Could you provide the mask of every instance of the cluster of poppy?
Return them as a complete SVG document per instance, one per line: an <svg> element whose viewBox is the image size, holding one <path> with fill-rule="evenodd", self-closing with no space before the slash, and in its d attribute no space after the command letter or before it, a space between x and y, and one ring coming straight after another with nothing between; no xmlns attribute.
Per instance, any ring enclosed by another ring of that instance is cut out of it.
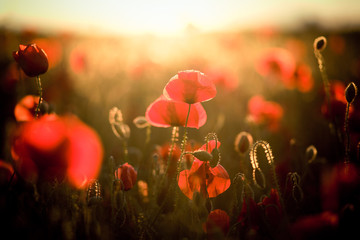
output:
<svg viewBox="0 0 360 240"><path fill-rule="evenodd" d="M48 110L43 109L43 113L39 118L35 113L35 108L42 109L38 102L41 96L28 95L19 101L14 110L15 119L18 121L18 125L13 134L11 152L16 171L21 177L30 182L35 183L42 181L52 181L56 180L60 182L64 181L77 188L84 188L88 181L98 176L102 162L103 156L103 147L99 137L95 131L80 120L74 116L59 116L55 114L47 114ZM47 54L39 47L35 44L20 45L19 50L13 53L13 57L27 76L32 77L38 76L47 72L49 65ZM41 102L43 108L46 104Z"/></svg>

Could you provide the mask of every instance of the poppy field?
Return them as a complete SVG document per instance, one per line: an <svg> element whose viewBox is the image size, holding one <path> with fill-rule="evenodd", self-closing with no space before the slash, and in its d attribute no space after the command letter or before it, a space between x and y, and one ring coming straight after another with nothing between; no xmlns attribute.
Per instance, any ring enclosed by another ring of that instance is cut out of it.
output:
<svg viewBox="0 0 360 240"><path fill-rule="evenodd" d="M15 31L4 28L0 30L1 83L0 222L2 239L308 239L353 239L360 235L357 230L360 222L360 102L357 89L360 83L360 35L357 29L329 30L314 26L305 26L295 31L267 28L242 31L205 33L190 28L180 37L162 37L153 35L115 36L78 35L71 33L46 34L32 30Z"/></svg>

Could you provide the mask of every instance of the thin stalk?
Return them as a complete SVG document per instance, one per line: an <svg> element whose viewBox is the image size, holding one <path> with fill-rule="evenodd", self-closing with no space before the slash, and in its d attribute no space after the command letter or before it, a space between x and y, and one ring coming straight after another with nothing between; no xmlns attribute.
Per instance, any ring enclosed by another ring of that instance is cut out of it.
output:
<svg viewBox="0 0 360 240"><path fill-rule="evenodd" d="M346 136L345 151L345 164L348 163L349 163L349 159L350 145L350 134L348 125L349 117L349 113L350 103L347 103L345 118L345 121L344 128Z"/></svg>
<svg viewBox="0 0 360 240"><path fill-rule="evenodd" d="M38 119L40 110L40 106L41 106L43 100L42 93L42 88L40 76L38 76L37 75L36 80L38 91L39 97L39 101L35 111L35 119Z"/></svg>

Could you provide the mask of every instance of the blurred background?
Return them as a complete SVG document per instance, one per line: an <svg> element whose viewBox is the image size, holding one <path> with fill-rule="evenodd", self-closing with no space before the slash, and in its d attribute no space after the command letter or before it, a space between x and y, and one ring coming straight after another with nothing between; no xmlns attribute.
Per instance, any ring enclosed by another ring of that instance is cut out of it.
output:
<svg viewBox="0 0 360 240"><path fill-rule="evenodd" d="M218 95L211 101L203 103L208 115L208 122L200 130L191 130L190 137L201 143L208 132L216 132L223 143L223 166L229 167L236 163L231 160L235 154L233 144L236 134L241 131L249 131L255 140L262 139L270 142L274 149L274 154L279 160L289 158L289 145L296 143L302 154L309 144L315 144L321 156L333 156L333 152L328 150L329 131L326 117L321 109L324 101L321 78L313 51L313 40L322 34L328 38L328 46L324 54L329 80L342 82L345 86L352 81L358 84L360 75L359 31L360 17L360 2L356 0L305 0L299 1L277 0L175 1L157 0L153 1L77 0L50 1L46 0L1 0L0 5L0 50L2 147L1 158L9 159L8 134L15 125L13 109L19 100L29 94L37 94L35 80L20 74L12 57L12 52L17 50L19 44L35 43L47 52L50 64L49 71L42 76L44 98L57 114L73 113L97 131L101 137L106 151L105 157L119 154L119 142L114 135L108 122L108 111L115 106L122 110L125 122L131 127L130 145L136 155L143 146L145 139L145 130L136 128L132 122L135 117L144 115L148 105L159 96L168 80L180 70L195 69L210 75L217 85ZM264 100L279 104L283 112L275 126L257 122L248 102L255 95L261 95ZM152 144L162 144L170 140L171 130L152 128ZM285 70L290 68L291 82L286 82L289 78Z"/></svg>

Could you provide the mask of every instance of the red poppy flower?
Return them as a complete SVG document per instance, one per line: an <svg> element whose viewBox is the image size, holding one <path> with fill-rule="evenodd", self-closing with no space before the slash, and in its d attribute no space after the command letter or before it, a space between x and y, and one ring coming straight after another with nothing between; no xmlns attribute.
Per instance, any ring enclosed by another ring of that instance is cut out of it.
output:
<svg viewBox="0 0 360 240"><path fill-rule="evenodd" d="M329 231L337 229L339 223L339 219L338 215L328 211L326 211L321 213L313 215L304 216L300 218L292 224L291 228L291 232L293 236L293 239L308 239L314 236L318 236L319 239L321 239L321 234L326 236Z"/></svg>
<svg viewBox="0 0 360 240"><path fill-rule="evenodd" d="M47 56L49 64L49 69L54 67L60 63L62 56L62 46L60 41L55 38L37 38L32 41L37 43L36 44L42 47Z"/></svg>
<svg viewBox="0 0 360 240"><path fill-rule="evenodd" d="M306 92L310 91L313 87L314 83L314 81L312 77L312 73L310 68L308 65L304 64L299 64L296 68L296 70L294 76L294 84L297 88L298 90L302 92Z"/></svg>
<svg viewBox="0 0 360 240"><path fill-rule="evenodd" d="M137 172L132 165L128 164L129 163L125 163L118 167L118 168L115 172L115 180L120 181L121 181L121 189L125 191L127 191L129 190L135 185L137 177Z"/></svg>
<svg viewBox="0 0 360 240"><path fill-rule="evenodd" d="M208 79L206 75L198 71L194 70L179 71L178 74L171 78L165 87L163 91L164 96L175 101L185 102L186 103L191 104L199 102L207 101L215 97L216 93L216 88L213 82Z"/></svg>
<svg viewBox="0 0 360 240"><path fill-rule="evenodd" d="M251 229L258 230L260 225L261 217L261 213L259 208L257 204L254 199L250 198L245 198L244 197L242 206L241 211L238 218L238 222L240 222L242 227L248 229L246 228Z"/></svg>
<svg viewBox="0 0 360 240"><path fill-rule="evenodd" d="M78 188L84 187L86 182L91 179L96 178L99 172L102 160L103 150L99 137L93 130L78 119L72 116L60 117L53 115L46 115L37 120L27 122L20 126L15 134L12 146L12 155L17 169L20 175L27 180L35 183L37 180L47 180L51 181L55 179L61 181L65 179L72 185Z"/></svg>
<svg viewBox="0 0 360 240"><path fill-rule="evenodd" d="M209 238L211 239L213 237L216 239L215 237L218 236L218 233L221 232L225 235L226 235L229 229L230 223L230 219L228 215L225 211L219 209L215 209L209 213L207 220L204 224L203 226L204 230Z"/></svg>
<svg viewBox="0 0 360 240"><path fill-rule="evenodd" d="M270 196L266 196L263 200L259 205L263 207L266 218L271 224L278 225L280 222L282 218L282 208L280 202L280 198L277 190L275 189L271 189Z"/></svg>
<svg viewBox="0 0 360 240"><path fill-rule="evenodd" d="M159 169L161 174L165 173L165 169L167 168L167 174L169 178L174 177L177 171L177 162L181 154L181 152L180 148L176 145L174 147L172 151L172 155L170 161L171 162L168 162L169 158L170 145L168 142L157 148L157 152L159 155L158 161L160 169Z"/></svg>
<svg viewBox="0 0 360 240"><path fill-rule="evenodd" d="M222 193L228 189L230 185L230 179L228 174L226 170L219 164L213 168L210 166L209 162L200 160L195 157L192 166L189 170L184 170L180 172L178 181L178 185L182 192L190 199L192 199L194 192L199 192L205 197L213 198ZM215 147L216 143L213 139L208 144L204 144L199 150L208 151L210 154ZM217 147L220 147L220 142L217 142Z"/></svg>
<svg viewBox="0 0 360 240"><path fill-rule="evenodd" d="M266 125L269 129L271 131L276 131L279 127L279 123L283 115L283 108L277 103L269 101L265 101L263 97L259 95L255 96L254 96L249 100L248 104L248 108L249 120L257 124L262 124Z"/></svg>
<svg viewBox="0 0 360 240"><path fill-rule="evenodd" d="M47 72L49 65L48 59L46 53L39 47L35 44L30 44L26 46L24 45L19 45L19 50L15 52L14 50L13 55L13 56L16 61L20 66L27 76L32 77L34 77L44 73Z"/></svg>
<svg viewBox="0 0 360 240"><path fill-rule="evenodd" d="M218 87L221 87L226 90L231 91L235 90L238 86L239 85L239 81L236 75L230 71L224 68L209 68L206 72L209 79L211 81Z"/></svg>
<svg viewBox="0 0 360 240"><path fill-rule="evenodd" d="M28 95L24 97L16 104L14 111L14 114L16 121L20 122L23 121L30 121L35 119L35 110L38 104L39 100L39 96L32 95Z"/></svg>
<svg viewBox="0 0 360 240"><path fill-rule="evenodd" d="M272 48L263 52L259 59L257 63L256 68L259 74L263 76L272 77L281 80L286 87L293 88L293 83L292 78L295 72L296 67L296 63L295 59L291 53L287 50L282 48Z"/></svg>
<svg viewBox="0 0 360 240"><path fill-rule="evenodd" d="M146 111L145 115L148 122L152 125L158 127L183 126L185 126L186 119L189 109L189 105L183 102L178 102L171 100L167 99L163 96L161 96L151 104L149 106ZM190 112L188 120L187 127L194 128L198 128L204 125L207 119L207 116L205 110L201 104L202 103L196 103L191 106Z"/></svg>
<svg viewBox="0 0 360 240"><path fill-rule="evenodd" d="M330 85L330 98L331 116L328 108L328 104L326 99L321 107L321 111L324 116L329 119L330 119L334 116L335 117L341 116L339 120L344 120L344 118L346 110L347 103L345 95L345 91L346 87L344 83L339 81L333 81ZM349 116L350 118L353 111L353 108L351 104L349 111Z"/></svg>

